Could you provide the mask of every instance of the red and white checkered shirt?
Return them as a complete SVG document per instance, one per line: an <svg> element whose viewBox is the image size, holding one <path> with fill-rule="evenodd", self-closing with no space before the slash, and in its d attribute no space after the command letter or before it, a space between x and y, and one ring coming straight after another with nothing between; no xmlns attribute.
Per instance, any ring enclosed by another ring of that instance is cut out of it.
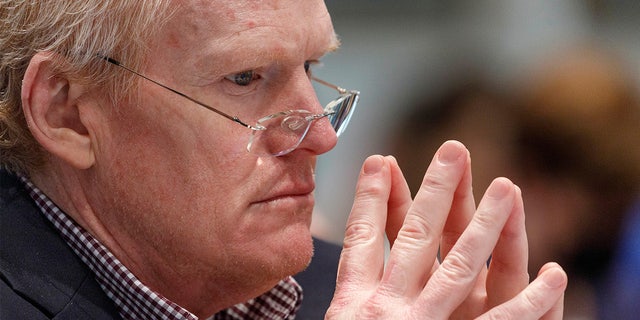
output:
<svg viewBox="0 0 640 320"><path fill-rule="evenodd" d="M125 319L198 319L195 315L147 287L118 260L107 248L54 204L48 197L25 177L20 177L33 199L46 217L55 227L66 242L80 258L94 273L98 282L107 295L113 300L121 315ZM292 277L287 277L267 293L241 304L237 304L214 315L211 319L294 319L302 300L302 289Z"/></svg>

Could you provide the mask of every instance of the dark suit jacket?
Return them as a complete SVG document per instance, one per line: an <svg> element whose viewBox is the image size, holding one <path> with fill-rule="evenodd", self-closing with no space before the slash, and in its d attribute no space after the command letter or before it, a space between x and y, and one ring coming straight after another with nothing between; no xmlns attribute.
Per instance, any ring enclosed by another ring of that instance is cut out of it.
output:
<svg viewBox="0 0 640 320"><path fill-rule="evenodd" d="M303 288L303 301L300 309L297 314L296 319L305 320L310 320L323 319L333 297L335 289L338 264L342 247L316 238L314 238L314 256L310 264L306 270L294 276L297 281Z"/></svg>
<svg viewBox="0 0 640 320"><path fill-rule="evenodd" d="M44 217L17 178L3 170L0 170L0 319L121 319L113 303L106 295L95 280L93 274L68 246L50 222Z"/></svg>

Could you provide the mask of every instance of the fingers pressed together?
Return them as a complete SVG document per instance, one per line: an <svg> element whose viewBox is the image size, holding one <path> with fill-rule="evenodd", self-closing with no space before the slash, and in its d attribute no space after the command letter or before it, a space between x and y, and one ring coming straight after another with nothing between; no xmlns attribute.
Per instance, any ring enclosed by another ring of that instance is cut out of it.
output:
<svg viewBox="0 0 640 320"><path fill-rule="evenodd" d="M564 271L556 264L548 264L542 269L538 278L531 283L527 274L528 248L524 224L524 211L520 189L506 178L498 178L493 181L476 208L471 186L470 156L465 147L457 141L447 141L437 152L428 168L419 191L413 199L397 163L393 157L371 156L365 161L358 181L354 203L346 228L343 251L338 273L336 293L326 318L356 318L361 319L410 318L435 319L503 316L507 319L560 319L562 315L562 299L567 280ZM385 264L385 233L392 246Z"/></svg>

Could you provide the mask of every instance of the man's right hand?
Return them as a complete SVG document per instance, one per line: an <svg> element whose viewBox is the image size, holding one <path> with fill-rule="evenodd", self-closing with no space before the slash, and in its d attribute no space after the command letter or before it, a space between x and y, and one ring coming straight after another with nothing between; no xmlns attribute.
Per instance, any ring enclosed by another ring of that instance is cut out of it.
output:
<svg viewBox="0 0 640 320"><path fill-rule="evenodd" d="M469 153L461 143L449 140L439 149L426 173L421 187L414 200L394 157L371 156L365 162L358 181L354 203L348 222L338 274L336 292L325 319L443 319L447 318L516 319L562 319L563 299L567 283L566 273L555 263L546 264L531 284L527 273L528 247L524 223L524 213L520 189L506 178L497 178L489 187L477 208L471 191L471 174ZM386 265L384 250L385 230L392 247ZM486 262L492 257L488 269Z"/></svg>

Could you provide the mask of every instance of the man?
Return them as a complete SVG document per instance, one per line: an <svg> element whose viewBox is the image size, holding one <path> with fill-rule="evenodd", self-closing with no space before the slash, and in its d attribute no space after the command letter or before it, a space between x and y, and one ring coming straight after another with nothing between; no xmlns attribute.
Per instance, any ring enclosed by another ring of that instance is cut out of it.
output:
<svg viewBox="0 0 640 320"><path fill-rule="evenodd" d="M16 1L2 2L2 100L0 121L2 136L2 318L219 318L294 318L302 292L290 276L305 268L313 253L309 226L313 200L315 158L331 149L347 122L358 93L341 90L341 103L322 109L312 88L309 66L339 45L323 1ZM557 264L546 265L539 278L528 285L526 246L519 190L508 179L498 178L476 210L471 194L468 152L459 142L444 143L427 172L423 190L413 202L397 164L392 157L373 156L365 161L346 233L335 295L326 318L433 318L456 317L560 318L566 275ZM383 244L385 226L393 247L385 271ZM443 264L435 259L441 239ZM484 263L492 253L492 267L487 271Z"/></svg>

